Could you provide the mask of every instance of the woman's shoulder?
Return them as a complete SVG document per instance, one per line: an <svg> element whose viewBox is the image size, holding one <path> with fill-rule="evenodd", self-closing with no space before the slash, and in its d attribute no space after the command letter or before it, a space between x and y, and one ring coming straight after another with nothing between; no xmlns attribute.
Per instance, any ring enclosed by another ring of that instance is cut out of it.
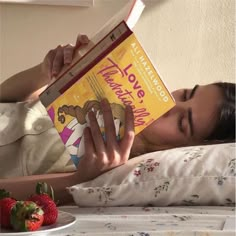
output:
<svg viewBox="0 0 236 236"><path fill-rule="evenodd" d="M40 101L26 101L28 102L6 103L0 103L0 146L6 145L14 142L25 135L35 134L39 134L53 127L53 124L48 115L46 110Z"/></svg>

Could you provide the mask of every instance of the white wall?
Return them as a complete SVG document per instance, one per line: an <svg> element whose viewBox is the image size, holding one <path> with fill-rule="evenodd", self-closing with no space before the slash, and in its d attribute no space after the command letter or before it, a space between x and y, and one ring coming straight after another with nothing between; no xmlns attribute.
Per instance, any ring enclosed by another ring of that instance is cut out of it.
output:
<svg viewBox="0 0 236 236"><path fill-rule="evenodd" d="M234 32L235 0L145 0L147 6L140 20L134 29L139 39L150 56L155 63L161 76L166 82L168 86L171 90L176 88L193 86L195 83L204 84L210 82L222 80L231 81L235 81L235 49ZM0 42L1 46L0 69L0 77L2 81L13 74L28 67L32 66L41 61L48 50L55 47L59 44L66 44L69 42L73 42L79 32L86 33L89 35L93 34L102 24L120 8L125 0L95 0L95 6L90 8L45 6L6 4L0 5Z"/></svg>

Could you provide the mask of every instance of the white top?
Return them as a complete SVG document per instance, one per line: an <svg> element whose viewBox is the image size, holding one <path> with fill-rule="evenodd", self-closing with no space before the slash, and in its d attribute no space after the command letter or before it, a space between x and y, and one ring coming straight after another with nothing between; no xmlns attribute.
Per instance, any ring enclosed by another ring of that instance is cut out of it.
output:
<svg viewBox="0 0 236 236"><path fill-rule="evenodd" d="M0 178L5 178L13 176L20 176L37 174L73 171L75 167L71 160L67 151L51 121L44 106L38 101L36 102L6 103L0 103Z"/></svg>

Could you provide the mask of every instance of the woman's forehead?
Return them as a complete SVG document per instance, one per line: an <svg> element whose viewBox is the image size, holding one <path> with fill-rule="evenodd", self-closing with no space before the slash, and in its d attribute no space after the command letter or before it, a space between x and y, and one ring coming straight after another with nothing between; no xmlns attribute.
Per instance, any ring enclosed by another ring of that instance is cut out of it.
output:
<svg viewBox="0 0 236 236"><path fill-rule="evenodd" d="M214 129L216 125L219 118L219 110L223 100L223 97L221 91L217 86L213 85L204 85L198 87L193 98L192 99L192 103L191 103L193 114L192 113L193 122L195 125L196 133L196 137L199 138L205 138L209 136Z"/></svg>
<svg viewBox="0 0 236 236"><path fill-rule="evenodd" d="M201 85L197 86L197 89L195 89L195 93L194 93L199 102L202 102L203 104L208 103L209 98L211 103L211 104L208 105L213 106L217 106L222 103L223 99L223 95L221 89L217 86L213 84L208 84L210 85Z"/></svg>

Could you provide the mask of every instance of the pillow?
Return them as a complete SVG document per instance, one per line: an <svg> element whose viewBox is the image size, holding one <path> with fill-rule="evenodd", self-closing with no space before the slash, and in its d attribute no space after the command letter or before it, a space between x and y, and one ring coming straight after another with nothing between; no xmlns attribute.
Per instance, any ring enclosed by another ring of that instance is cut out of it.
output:
<svg viewBox="0 0 236 236"><path fill-rule="evenodd" d="M235 193L235 165L236 161L235 156L235 143L184 147L150 153L131 159L127 163L104 174L91 181L67 188L72 195L75 202L78 206L157 206L182 205L225 205L229 206L234 205Z"/></svg>

